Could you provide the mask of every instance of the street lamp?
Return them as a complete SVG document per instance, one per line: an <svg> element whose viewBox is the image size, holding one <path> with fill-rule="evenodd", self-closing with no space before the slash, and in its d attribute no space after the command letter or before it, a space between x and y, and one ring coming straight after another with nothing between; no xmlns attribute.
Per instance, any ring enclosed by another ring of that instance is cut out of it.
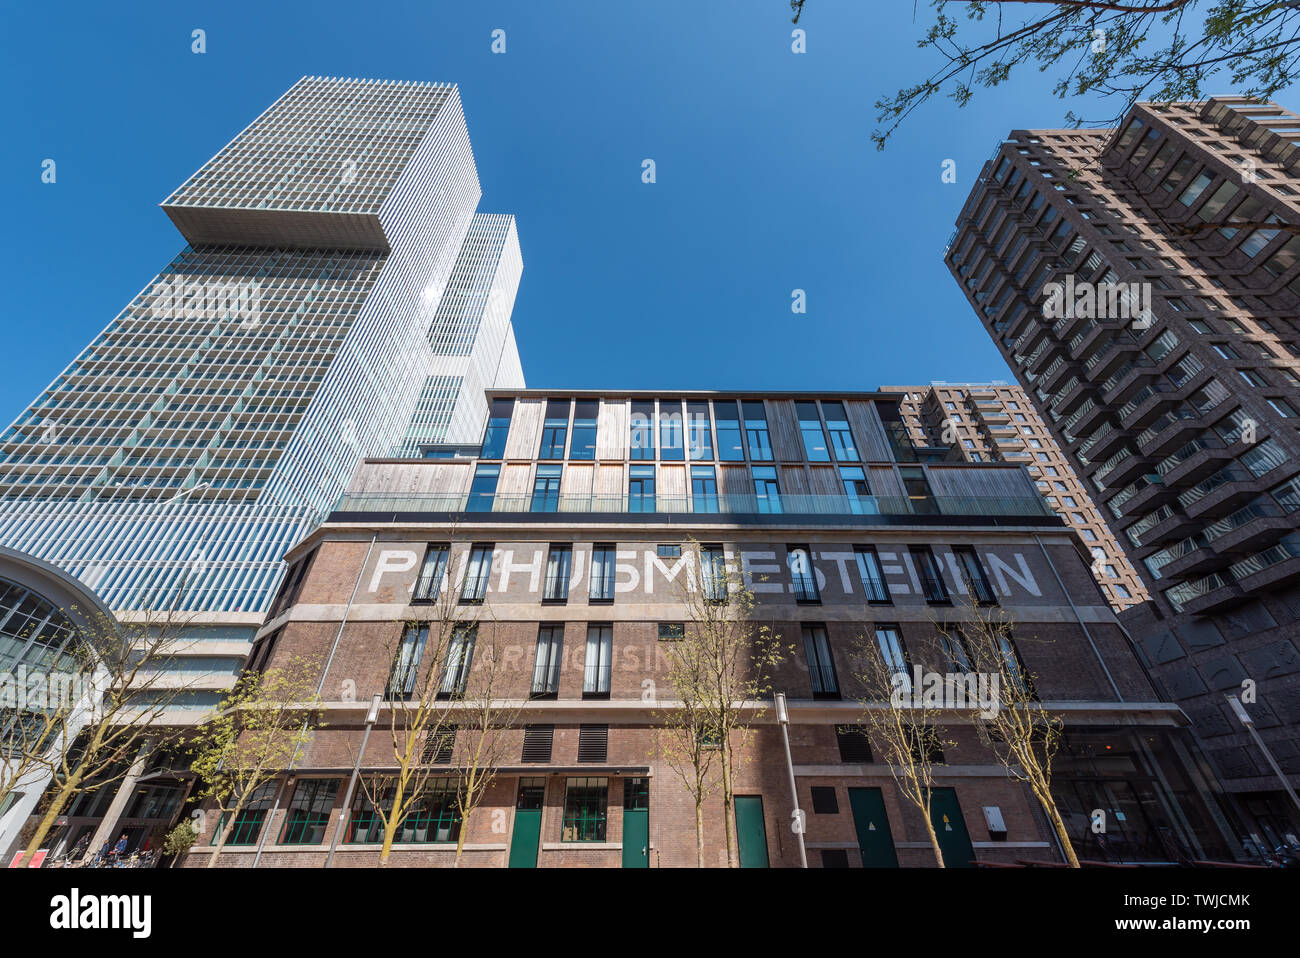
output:
<svg viewBox="0 0 1300 958"><path fill-rule="evenodd" d="M352 799L358 778L360 765L373 727L377 721L382 701L382 694L376 693L373 697L365 719L365 730L342 806L339 820L324 868L331 867L338 842L351 809Z"/></svg>
<svg viewBox="0 0 1300 958"><path fill-rule="evenodd" d="M1294 804L1300 809L1300 799L1260 736L1251 717L1240 700L1234 694L1228 693L1225 696L1236 716L1251 735Z"/></svg>
<svg viewBox="0 0 1300 958"><path fill-rule="evenodd" d="M808 868L804 836L806 818L804 812L800 809L795 776L788 734L789 716L785 694L778 692L775 696L776 719L782 731L788 775L793 799L792 828L797 837L801 864L801 868Z"/></svg>

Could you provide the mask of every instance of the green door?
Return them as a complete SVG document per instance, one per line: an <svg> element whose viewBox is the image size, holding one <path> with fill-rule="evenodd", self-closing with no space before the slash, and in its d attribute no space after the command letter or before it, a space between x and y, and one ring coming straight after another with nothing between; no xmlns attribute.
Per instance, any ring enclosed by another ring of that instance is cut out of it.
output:
<svg viewBox="0 0 1300 958"><path fill-rule="evenodd" d="M545 786L545 778L520 778L515 819L509 854L509 868L535 868L537 864Z"/></svg>
<svg viewBox="0 0 1300 958"><path fill-rule="evenodd" d="M735 796L735 812L740 868L765 868L769 866L764 816L761 796Z"/></svg>
<svg viewBox="0 0 1300 958"><path fill-rule="evenodd" d="M973 867L974 853L955 792L954 788L934 788L931 797L931 819L936 832L945 864L947 868Z"/></svg>
<svg viewBox="0 0 1300 958"><path fill-rule="evenodd" d="M627 868L649 868L648 809L649 786L647 778L631 778L624 781L624 801L622 843L622 867Z"/></svg>
<svg viewBox="0 0 1300 958"><path fill-rule="evenodd" d="M867 868L899 867L892 834L880 788L849 788L850 803L863 865Z"/></svg>

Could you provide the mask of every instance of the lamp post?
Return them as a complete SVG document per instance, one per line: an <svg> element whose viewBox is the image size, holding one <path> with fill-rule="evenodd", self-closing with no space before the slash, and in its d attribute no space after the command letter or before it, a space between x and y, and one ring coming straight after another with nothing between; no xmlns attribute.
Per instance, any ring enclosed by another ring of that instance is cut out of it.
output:
<svg viewBox="0 0 1300 958"><path fill-rule="evenodd" d="M1236 716L1251 735L1294 804L1300 809L1300 799L1260 736L1251 717L1240 700L1233 693L1225 695Z"/></svg>
<svg viewBox="0 0 1300 958"><path fill-rule="evenodd" d="M801 867L808 868L804 836L805 826L805 813L800 809L795 776L788 734L789 717L785 694L778 692L775 696L776 717L782 732L787 767L793 802L792 829L797 836Z"/></svg>
<svg viewBox="0 0 1300 958"><path fill-rule="evenodd" d="M377 692L373 697L365 721L365 730L341 810L340 818L331 844L325 867L331 867L335 852L351 807L353 794L358 780L360 766L373 726L377 721L383 696Z"/></svg>

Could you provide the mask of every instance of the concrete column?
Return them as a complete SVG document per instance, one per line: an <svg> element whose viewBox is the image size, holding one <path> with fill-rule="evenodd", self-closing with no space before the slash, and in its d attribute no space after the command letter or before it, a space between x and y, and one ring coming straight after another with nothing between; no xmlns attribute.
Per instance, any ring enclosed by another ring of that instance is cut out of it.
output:
<svg viewBox="0 0 1300 958"><path fill-rule="evenodd" d="M115 845L118 835L117 824L128 801L134 792L134 786L142 775L148 758L153 748L155 740L147 739L141 747L127 774L122 781L113 799L88 847L88 854L94 855L105 841L111 838Z"/></svg>

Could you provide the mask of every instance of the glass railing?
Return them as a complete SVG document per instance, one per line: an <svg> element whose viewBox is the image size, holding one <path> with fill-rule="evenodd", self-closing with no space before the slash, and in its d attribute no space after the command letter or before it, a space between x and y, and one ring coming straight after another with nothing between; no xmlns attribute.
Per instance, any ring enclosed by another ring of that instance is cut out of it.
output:
<svg viewBox="0 0 1300 958"><path fill-rule="evenodd" d="M1212 541L1259 518L1279 517L1284 514L1281 508L1270 502L1254 502L1206 526L1203 533L1207 542Z"/></svg>
<svg viewBox="0 0 1300 958"><path fill-rule="evenodd" d="M1219 573L1213 574L1175 586L1165 592L1166 598L1177 611L1181 611L1186 603L1196 598L1206 595L1215 590L1231 585L1236 580L1230 579Z"/></svg>
<svg viewBox="0 0 1300 958"><path fill-rule="evenodd" d="M1175 391L1172 386L1162 383L1157 383L1146 386L1131 399L1119 407L1117 413L1121 420L1133 412L1141 405L1156 394Z"/></svg>
<svg viewBox="0 0 1300 958"><path fill-rule="evenodd" d="M1212 437L1193 439L1192 440L1167 457L1155 464L1155 471L1162 477L1199 452L1210 449L1225 449L1224 443L1220 439Z"/></svg>
<svg viewBox="0 0 1300 958"><path fill-rule="evenodd" d="M1164 413L1150 426L1136 437L1136 442L1139 447L1143 447L1147 442L1153 439L1166 428L1177 423L1198 419L1200 414L1186 405L1169 412Z"/></svg>
<svg viewBox="0 0 1300 958"><path fill-rule="evenodd" d="M1051 516L1055 514L1040 496L1012 497L933 497L845 496L783 493L779 495L716 494L701 498L656 496L652 514L815 515L844 515ZM331 511L338 513L534 513L532 496L482 496L423 494L403 495L357 492L342 495ZM547 509L540 516L569 513L639 515L650 512L644 499L633 504L627 495L599 496L561 496L547 500Z"/></svg>
<svg viewBox="0 0 1300 958"><path fill-rule="evenodd" d="M1235 465L1230 465L1179 494L1178 501L1185 509L1205 496L1224 485L1229 483L1249 481L1252 477L1244 470Z"/></svg>
<svg viewBox="0 0 1300 958"><path fill-rule="evenodd" d="M1300 536L1288 535L1279 543L1259 553L1230 566L1228 572L1238 581L1269 567L1300 556Z"/></svg>

